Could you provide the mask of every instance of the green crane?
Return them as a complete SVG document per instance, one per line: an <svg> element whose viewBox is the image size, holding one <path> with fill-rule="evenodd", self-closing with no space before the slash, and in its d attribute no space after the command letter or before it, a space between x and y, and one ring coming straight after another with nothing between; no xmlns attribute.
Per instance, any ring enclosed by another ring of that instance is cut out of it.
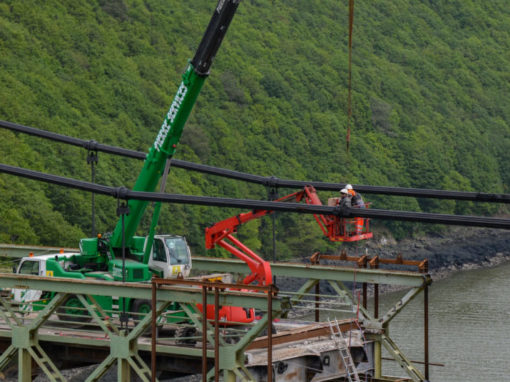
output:
<svg viewBox="0 0 510 382"><path fill-rule="evenodd" d="M211 67L213 61L241 0L219 0L195 55L188 65L182 77L182 81L176 93L155 140L146 157L143 168L140 173L133 189L137 191L154 192L161 179L164 185L169 163L175 152L185 125ZM159 216L160 204L156 204L149 235L145 237L134 236L149 202L130 199L112 234L99 238L82 239L80 243L81 254L85 257L81 262L89 265L93 262L103 263L103 267L119 259L124 248L127 256L152 267L150 256L153 246L154 232ZM162 251L166 251L168 261L166 265L161 264L159 272L164 278L169 276L168 267L171 263L172 249L168 247L181 248L187 245L184 238L176 236L162 235L155 238L162 241L158 245ZM98 252L104 255L102 258L97 256ZM180 270L174 268L173 275ZM191 267L191 259L187 265ZM183 263L182 258L179 264Z"/></svg>
<svg viewBox="0 0 510 382"><path fill-rule="evenodd" d="M134 186L134 191L154 191L164 173L166 161L173 157L180 139L184 126L205 81L209 74L209 69L237 8L240 0L220 0L215 10L211 20L197 51L182 77L182 81L156 138L153 145L150 149L141 172ZM129 200L129 215L125 217L124 232L127 248L131 244L133 235L137 229L148 202L135 200ZM115 251L122 246L122 223L119 221L110 239L111 248Z"/></svg>
<svg viewBox="0 0 510 382"><path fill-rule="evenodd" d="M135 235L148 202L135 200L129 200L113 233L102 237L81 239L79 253L63 253L23 257L15 273L24 274L32 274L49 277L64 277L80 279L91 278L107 281L149 281L153 272L164 278L189 275L191 266L191 256L189 248L184 237L173 235L154 235L155 228L159 215L160 204L156 205L149 235L145 237ZM241 0L219 0L207 29L196 53L184 73L179 87L153 145L148 152L144 165L133 189L137 191L153 192L162 178L169 172L167 167L176 150L185 124L207 76L213 60ZM115 309L122 310L121 321L127 319L126 311L147 313L151 309L149 301L129 298L123 298L117 301L113 297L101 298L96 296L103 309L110 310ZM43 296L46 303L53 298L54 293L35 290L31 291L14 290L14 300L21 302L39 300ZM70 295L62 305L63 320L69 314L75 314L75 307L81 305L76 296ZM43 309L44 303L36 309ZM85 321L90 317L81 317ZM170 309L178 309L175 305ZM85 315L82 311L77 314Z"/></svg>

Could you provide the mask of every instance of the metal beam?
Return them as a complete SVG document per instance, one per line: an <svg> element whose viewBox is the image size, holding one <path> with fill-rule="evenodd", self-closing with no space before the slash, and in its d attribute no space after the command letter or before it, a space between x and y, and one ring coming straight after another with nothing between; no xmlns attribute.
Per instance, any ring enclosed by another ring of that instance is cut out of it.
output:
<svg viewBox="0 0 510 382"><path fill-rule="evenodd" d="M331 280L336 281L355 281L359 283L386 284L411 287L418 287L430 284L431 280L430 276L426 274L418 274L414 272L396 271L377 269L366 269L320 265L314 265L294 263L271 263L271 267L273 275L280 276L295 277L307 279ZM249 269L245 263L239 260L199 257L193 257L193 265L194 269L202 271L216 271L242 273L248 273Z"/></svg>
<svg viewBox="0 0 510 382"><path fill-rule="evenodd" d="M21 258L27 256L32 252L35 256L39 255L43 255L53 253L60 253L61 250L66 253L79 252L79 249L74 248L52 247L42 246L26 245L4 244L0 244L0 256L3 256L13 258Z"/></svg>
<svg viewBox="0 0 510 382"><path fill-rule="evenodd" d="M417 369L407 357L403 353L398 347L391 339L391 338L383 334L380 337L380 341L384 346L390 355L396 360L399 365L409 376L414 382L426 382L425 378L421 371Z"/></svg>
<svg viewBox="0 0 510 382"><path fill-rule="evenodd" d="M95 337L91 335L89 338L82 336L66 336L59 333L53 334L38 333L38 338L40 343L55 343L79 347L102 348L110 348L110 340L104 337L104 334L100 333ZM201 357L203 351L199 348L184 347L176 345L166 345L159 343L157 345L157 354L174 355L179 355L191 357ZM138 342L138 350L151 353L151 343ZM11 338L11 332L0 330L0 338ZM214 351L208 348L207 353L207 358L214 358Z"/></svg>
<svg viewBox="0 0 510 382"><path fill-rule="evenodd" d="M32 275L5 274L0 273L0 288L32 289L68 293L94 295L127 297L150 300L152 296L151 285L146 283L128 283L92 280L80 280L65 278L32 276ZM223 291L220 296L220 304L265 310L267 306L266 295L236 291ZM163 286L158 289L158 300L181 302L193 304L202 304L202 289L190 287L173 287ZM286 305L285 299L276 297L273 301L274 310L279 311ZM208 292L208 303L214 303L214 296Z"/></svg>
<svg viewBox="0 0 510 382"><path fill-rule="evenodd" d="M392 319L408 304L425 288L419 287L416 288L413 288L408 291L396 304L392 306L386 314L381 318L378 319L383 325L387 326Z"/></svg>
<svg viewBox="0 0 510 382"><path fill-rule="evenodd" d="M8 165L0 164L0 172L35 180L64 186L80 190L113 197L118 199L200 205L215 207L228 207L248 209L256 209L325 215L333 215L341 217L359 217L441 224L471 226L504 229L510 229L510 220L508 219L474 216L454 215L406 211L343 207L335 206L312 205L299 203L226 198L202 196L135 191L121 187L117 188L44 173Z"/></svg>
<svg viewBox="0 0 510 382"><path fill-rule="evenodd" d="M305 181L282 179L272 176L267 177L185 161L177 159L172 159L172 167L204 173L263 185L268 187L301 188L309 185L314 186L317 190L336 191L344 187L347 183L334 183L314 181ZM476 192L442 190L362 185L354 184L354 188L364 193L427 198L432 198L475 201L485 202L510 203L510 194L500 194ZM6 121L0 120L0 127L50 140L101 152L123 156L140 160L146 160L147 153L104 144L91 140L85 140Z"/></svg>

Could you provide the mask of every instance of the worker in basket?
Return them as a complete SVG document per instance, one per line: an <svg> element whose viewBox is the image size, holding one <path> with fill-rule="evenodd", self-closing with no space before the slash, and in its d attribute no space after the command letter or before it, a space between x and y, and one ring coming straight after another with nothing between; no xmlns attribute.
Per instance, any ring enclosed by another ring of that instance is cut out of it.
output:
<svg viewBox="0 0 510 382"><path fill-rule="evenodd" d="M363 200L362 197L359 192L354 191L354 190L351 184L347 184L345 188L351 197L351 203L352 207L357 208L365 208L365 205ZM364 223L364 219L360 217L355 217L354 219L356 232L356 236L362 234Z"/></svg>
<svg viewBox="0 0 510 382"><path fill-rule="evenodd" d="M338 205L341 207L352 207L352 196L348 191L346 188L344 188L340 190L340 200L338 201Z"/></svg>

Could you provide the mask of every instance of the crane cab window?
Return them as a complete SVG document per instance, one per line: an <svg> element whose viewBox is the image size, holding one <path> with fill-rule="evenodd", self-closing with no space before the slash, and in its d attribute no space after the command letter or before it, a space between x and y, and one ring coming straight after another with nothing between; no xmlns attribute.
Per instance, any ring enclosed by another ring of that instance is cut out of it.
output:
<svg viewBox="0 0 510 382"><path fill-rule="evenodd" d="M39 273L39 262L37 261L26 261L21 264L21 266L18 274L34 275L38 275Z"/></svg>
<svg viewBox="0 0 510 382"><path fill-rule="evenodd" d="M188 246L186 242L183 238L177 237L169 238L165 240L169 251L170 259L170 264L173 265L184 264L188 264L189 260L190 254Z"/></svg>
<svg viewBox="0 0 510 382"><path fill-rule="evenodd" d="M167 261L166 254L163 241L156 239L155 241L154 239L153 252L153 260L156 261L166 262Z"/></svg>

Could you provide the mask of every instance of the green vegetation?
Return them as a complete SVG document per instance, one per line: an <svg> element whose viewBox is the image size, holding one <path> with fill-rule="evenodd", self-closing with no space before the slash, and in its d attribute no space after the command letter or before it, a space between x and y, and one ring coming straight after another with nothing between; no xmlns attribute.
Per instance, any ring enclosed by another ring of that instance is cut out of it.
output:
<svg viewBox="0 0 510 382"><path fill-rule="evenodd" d="M0 272L4 272L8 273L12 272L13 263L12 259L7 258L3 256L0 256Z"/></svg>
<svg viewBox="0 0 510 382"><path fill-rule="evenodd" d="M510 165L510 8L505 0L482 2L471 0L440 1L418 0L356 1L353 60L353 125L350 155L345 149L347 90L347 2L328 0L243 0L186 128L176 158L268 176L303 180L509 193ZM0 119L146 152L153 141L177 87L187 59L192 57L217 1L211 0L172 2L158 0L4 1L0 5ZM90 235L90 195L0 174L0 242L76 246L80 238ZM3 163L86 180L91 179L85 151L0 129L0 151ZM179 205L165 205L161 216L160 232L187 235L196 254L203 254L203 230L205 226L239 211ZM262 199L268 196L263 187L172 169L167 192ZM312 251L330 248L311 217L277 214L278 256L310 255ZM368 197L379 208L466 214L490 214L502 212L499 207L461 202ZM97 183L132 187L142 164L136 161L100 154ZM239 234L253 249L269 257L272 247L271 217L250 224ZM101 232L114 230L116 200L97 196L97 228ZM419 233L432 227L377 221L399 237Z"/></svg>

